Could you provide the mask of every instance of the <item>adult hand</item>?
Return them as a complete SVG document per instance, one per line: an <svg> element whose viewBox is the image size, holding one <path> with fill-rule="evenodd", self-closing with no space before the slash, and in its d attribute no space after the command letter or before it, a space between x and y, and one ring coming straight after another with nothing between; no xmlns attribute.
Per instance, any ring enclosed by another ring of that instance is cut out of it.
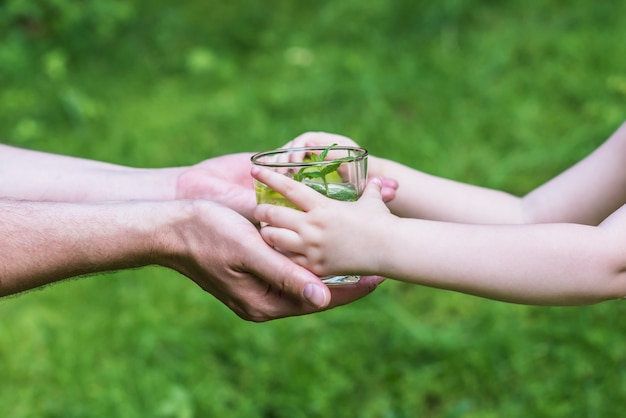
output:
<svg viewBox="0 0 626 418"><path fill-rule="evenodd" d="M259 322L283 317L307 314L345 304L371 293L383 279L379 277L363 278L360 284L331 289L322 283L317 276L295 264L284 255L276 251L263 241L256 228L246 219L234 211L209 201L187 201L184 216L169 229L173 236L165 240L164 246L169 254L161 263L176 270L195 281L199 286L216 297L243 319Z"/></svg>
<svg viewBox="0 0 626 418"><path fill-rule="evenodd" d="M253 212L256 205L253 182L249 172L251 166L250 159L253 153L236 153L217 157L206 160L185 169L178 176L176 184L176 191L175 198L180 199L208 199L221 204L241 214L249 220L253 221Z"/></svg>

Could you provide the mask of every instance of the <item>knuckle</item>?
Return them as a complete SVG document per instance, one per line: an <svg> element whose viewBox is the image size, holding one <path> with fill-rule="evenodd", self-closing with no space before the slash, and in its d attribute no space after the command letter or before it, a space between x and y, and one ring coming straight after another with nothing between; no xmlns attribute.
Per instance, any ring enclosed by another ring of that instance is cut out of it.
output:
<svg viewBox="0 0 626 418"><path fill-rule="evenodd" d="M271 205L266 208L265 219L271 224L279 218L280 212L280 207Z"/></svg>

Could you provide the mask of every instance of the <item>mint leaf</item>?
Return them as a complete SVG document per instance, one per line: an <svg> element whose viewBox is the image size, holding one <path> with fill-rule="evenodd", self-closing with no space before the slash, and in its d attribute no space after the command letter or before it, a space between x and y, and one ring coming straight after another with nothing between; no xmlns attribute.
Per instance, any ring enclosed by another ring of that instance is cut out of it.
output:
<svg viewBox="0 0 626 418"><path fill-rule="evenodd" d="M318 161L323 161L325 160L327 155L330 150L338 145L337 143L331 145L322 151L319 156L320 160Z"/></svg>
<svg viewBox="0 0 626 418"><path fill-rule="evenodd" d="M323 191L316 187L314 188L318 191L327 196L329 192L328 185L327 176L332 173L337 171L342 163L354 161L355 157L348 156L337 160L326 166L320 167L312 166L302 167L298 172L294 174L293 179L299 182L302 182L306 179L321 179L323 186ZM319 155L313 153L312 152L308 158L310 162L321 162L325 160L330 150L339 144L333 144L323 150ZM311 184L308 185L312 187Z"/></svg>

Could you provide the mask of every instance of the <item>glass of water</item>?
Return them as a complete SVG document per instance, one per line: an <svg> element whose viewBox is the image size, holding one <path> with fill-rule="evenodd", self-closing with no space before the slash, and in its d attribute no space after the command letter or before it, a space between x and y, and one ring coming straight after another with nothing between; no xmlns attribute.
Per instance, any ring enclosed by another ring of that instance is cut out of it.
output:
<svg viewBox="0 0 626 418"><path fill-rule="evenodd" d="M361 196L367 180L367 164L368 150L357 147L333 145L329 147L318 146L280 149L257 153L251 157L252 164L264 167L287 176L308 186L330 198L343 201L356 201ZM282 195L262 183L255 180L255 188L257 203L261 203L285 206L298 209ZM360 276L349 275L322 277L322 281L328 285L335 285L354 284L360 280Z"/></svg>

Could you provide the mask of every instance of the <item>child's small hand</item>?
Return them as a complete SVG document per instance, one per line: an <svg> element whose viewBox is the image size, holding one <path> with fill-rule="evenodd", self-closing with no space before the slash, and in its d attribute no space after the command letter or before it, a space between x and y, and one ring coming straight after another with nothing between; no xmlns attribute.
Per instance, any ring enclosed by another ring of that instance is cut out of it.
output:
<svg viewBox="0 0 626 418"><path fill-rule="evenodd" d="M337 144L343 146L360 147L356 142L349 138L341 135L323 132L307 132L298 136L283 146L283 148L294 148L314 146L329 146L333 144Z"/></svg>
<svg viewBox="0 0 626 418"><path fill-rule="evenodd" d="M254 215L257 220L269 224L261 229L261 235L267 243L283 251L292 260L319 275L340 274L362 274L375 273L376 261L376 240L384 230L385 220L393 218L382 199L381 190L383 183L382 179L376 178L369 182L358 202L344 202L331 199L302 184L287 177L259 167L253 167L251 173L254 178L280 193L303 211L265 204L257 206Z"/></svg>
<svg viewBox="0 0 626 418"><path fill-rule="evenodd" d="M314 146L328 146L335 144L341 146L362 147L353 140L342 135L324 132L314 132L312 131L301 134L286 144L281 148L294 148ZM389 202L395 198L395 192L398 187L398 183L395 180L385 177L380 159L370 154L368 165L368 172L374 177L381 177L383 181L382 194L384 202Z"/></svg>

